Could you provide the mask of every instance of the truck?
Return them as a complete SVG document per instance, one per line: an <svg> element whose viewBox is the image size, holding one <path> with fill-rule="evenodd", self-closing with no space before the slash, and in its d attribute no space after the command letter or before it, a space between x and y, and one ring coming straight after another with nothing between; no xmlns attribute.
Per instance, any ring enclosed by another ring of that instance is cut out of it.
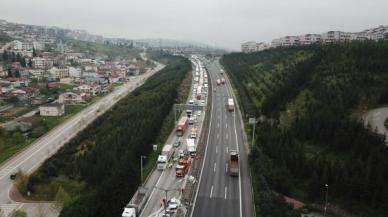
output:
<svg viewBox="0 0 388 217"><path fill-rule="evenodd" d="M231 176L239 176L239 156L237 151L235 150L231 150L229 154L230 155L229 166L229 171Z"/></svg>
<svg viewBox="0 0 388 217"><path fill-rule="evenodd" d="M191 156L195 156L196 154L196 147L195 140L193 139L188 139L186 140L187 142L187 150Z"/></svg>
<svg viewBox="0 0 388 217"><path fill-rule="evenodd" d="M221 80L219 79L216 80L217 85L220 85L221 84Z"/></svg>
<svg viewBox="0 0 388 217"><path fill-rule="evenodd" d="M194 126L191 130L190 138L195 139L197 138L197 128L195 127Z"/></svg>
<svg viewBox="0 0 388 217"><path fill-rule="evenodd" d="M223 77L221 80L221 84L225 84L225 79Z"/></svg>
<svg viewBox="0 0 388 217"><path fill-rule="evenodd" d="M187 157L184 157L180 159L179 158L178 165L176 167L176 177L183 177L187 174L189 167L191 163L190 158L186 156Z"/></svg>
<svg viewBox="0 0 388 217"><path fill-rule="evenodd" d="M142 209L143 209L146 202L149 196L149 193L148 188L142 186L138 188L138 189L133 196L130 201L124 208L122 215L122 217L135 217L139 216Z"/></svg>
<svg viewBox="0 0 388 217"><path fill-rule="evenodd" d="M157 161L157 168L158 170L162 170L166 169L167 166L168 156L166 155L161 154L163 155L159 155Z"/></svg>
<svg viewBox="0 0 388 217"><path fill-rule="evenodd" d="M176 130L178 136L183 136L183 135L185 132L188 126L188 118L186 116L182 116L177 125Z"/></svg>
<svg viewBox="0 0 388 217"><path fill-rule="evenodd" d="M200 100L201 98L202 90L202 86L198 86L197 88L196 95L197 100Z"/></svg>
<svg viewBox="0 0 388 217"><path fill-rule="evenodd" d="M233 98L228 98L228 102L227 106L229 111L232 112L234 111L234 103Z"/></svg>

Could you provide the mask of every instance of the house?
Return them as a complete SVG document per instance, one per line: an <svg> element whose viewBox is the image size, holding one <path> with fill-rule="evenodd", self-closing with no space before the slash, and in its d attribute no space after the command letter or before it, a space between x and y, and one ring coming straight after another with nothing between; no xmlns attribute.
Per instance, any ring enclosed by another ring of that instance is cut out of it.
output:
<svg viewBox="0 0 388 217"><path fill-rule="evenodd" d="M39 107L40 115L43 116L61 116L65 113L65 109L64 104L60 103L51 103L53 104L44 105Z"/></svg>
<svg viewBox="0 0 388 217"><path fill-rule="evenodd" d="M85 103L86 101L87 95L84 93L79 94L72 92L66 92L59 95L59 97L58 102L64 104L78 104Z"/></svg>
<svg viewBox="0 0 388 217"><path fill-rule="evenodd" d="M73 88L73 90L78 92L81 93L89 93L94 96L95 95L96 95L101 92L101 87L99 85L95 84L81 84Z"/></svg>

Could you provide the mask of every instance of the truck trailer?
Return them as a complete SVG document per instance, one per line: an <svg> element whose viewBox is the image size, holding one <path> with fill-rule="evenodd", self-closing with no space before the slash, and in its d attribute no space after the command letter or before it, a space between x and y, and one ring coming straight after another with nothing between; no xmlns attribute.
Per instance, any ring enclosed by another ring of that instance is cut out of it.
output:
<svg viewBox="0 0 388 217"><path fill-rule="evenodd" d="M182 116L178 123L176 129L177 134L178 136L182 136L185 132L188 126L188 119L185 115L183 118Z"/></svg>
<svg viewBox="0 0 388 217"><path fill-rule="evenodd" d="M239 176L239 156L237 151L235 150L231 150L230 153L229 167L230 175L233 176Z"/></svg>

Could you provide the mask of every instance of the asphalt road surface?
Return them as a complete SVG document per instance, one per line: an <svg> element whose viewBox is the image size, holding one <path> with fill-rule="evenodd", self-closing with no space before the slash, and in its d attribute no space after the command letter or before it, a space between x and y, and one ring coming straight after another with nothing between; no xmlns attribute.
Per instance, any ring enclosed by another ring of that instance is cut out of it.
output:
<svg viewBox="0 0 388 217"><path fill-rule="evenodd" d="M373 129L377 129L377 132L386 136L387 136L386 141L387 143L388 137L388 130L385 128L384 123L385 121L388 117L388 107L381 107L383 108L379 108L371 110L366 113L363 118L365 122L365 124L370 124L372 128Z"/></svg>
<svg viewBox="0 0 388 217"><path fill-rule="evenodd" d="M251 180L248 165L247 148L244 144L241 123L241 118L237 109L233 112L229 112L226 106L228 98L233 98L232 88L226 75L220 75L221 67L217 60L206 65L213 85L217 91L213 92L210 131L206 149L204 162L201 173L199 187L194 202L194 209L190 216L199 217L217 216L230 217L249 217L254 216L253 208ZM230 150L238 150L240 157L240 177L231 177L229 173L228 163ZM215 80L224 78L226 81L226 85L217 85Z"/></svg>
<svg viewBox="0 0 388 217"><path fill-rule="evenodd" d="M163 65L159 64L155 68L139 76L134 77L128 82L114 90L114 91L103 98L80 112L68 120L50 131L38 139L32 144L15 156L1 165L0 166L0 207L8 212L9 212L15 209L23 208L23 203L15 203L9 196L9 191L12 186L12 182L9 178L10 174L14 173L20 170L28 174L32 173L36 169L48 158L52 155L68 141L105 111L109 109L118 101L136 88L144 83L148 77L152 75L164 67Z"/></svg>
<svg viewBox="0 0 388 217"><path fill-rule="evenodd" d="M151 191L150 196L147 201L141 213L140 217L158 217L164 215L164 210L162 204L162 199L166 197L165 192L159 189L153 188L156 187L170 190L167 192L167 200L168 200L174 197L180 200L181 194L180 189L184 188L185 184L187 181L187 176L184 178L177 178L175 173L175 169L176 163L174 163L172 167L164 170L165 171L154 170L145 184L146 187ZM180 140L184 143L179 147L174 149L175 153L178 153L179 150L187 150L186 138L189 138L190 131L192 127L196 127L198 130L198 135L197 137L198 139L202 129L205 114L203 110L200 116L197 116L197 121L193 125L189 125L189 127L184 134ZM172 144L177 138L175 128L167 140L166 144ZM194 63L196 70L206 73L200 69L197 62ZM195 98L193 95L193 90L192 90L188 100ZM202 94L202 99L206 99L206 94ZM199 82L192 81L192 84Z"/></svg>

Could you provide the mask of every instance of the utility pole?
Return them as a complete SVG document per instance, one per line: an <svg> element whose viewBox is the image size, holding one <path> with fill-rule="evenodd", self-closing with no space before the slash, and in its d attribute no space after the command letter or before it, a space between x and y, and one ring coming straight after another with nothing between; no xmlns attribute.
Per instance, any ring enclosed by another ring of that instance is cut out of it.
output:
<svg viewBox="0 0 388 217"><path fill-rule="evenodd" d="M325 184L326 193L325 198L325 202L324 213L324 217L326 216L327 207L328 203L328 192L329 188L328 184Z"/></svg>
<svg viewBox="0 0 388 217"><path fill-rule="evenodd" d="M140 159L141 167L141 186L143 186L143 159L147 158L146 157L146 156L141 155Z"/></svg>

